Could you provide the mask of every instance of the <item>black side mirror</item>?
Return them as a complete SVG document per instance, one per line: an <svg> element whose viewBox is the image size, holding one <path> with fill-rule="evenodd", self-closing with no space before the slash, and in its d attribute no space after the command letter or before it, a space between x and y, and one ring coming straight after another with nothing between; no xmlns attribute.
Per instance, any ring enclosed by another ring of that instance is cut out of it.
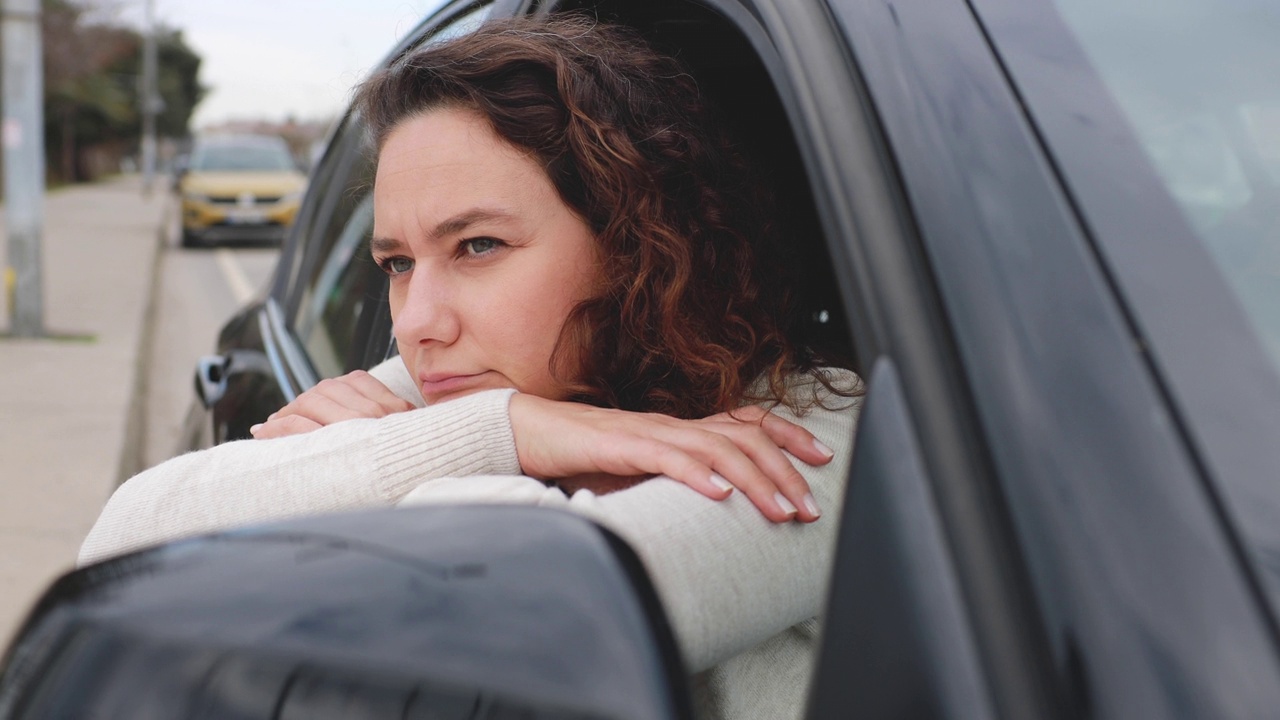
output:
<svg viewBox="0 0 1280 720"><path fill-rule="evenodd" d="M682 664L655 594L635 554L614 535L580 517L537 507L477 506L389 510L311 518L166 545L83 568L60 578L39 603L6 657L0 680L0 718L98 717L103 718L503 718L651 720L692 717Z"/></svg>

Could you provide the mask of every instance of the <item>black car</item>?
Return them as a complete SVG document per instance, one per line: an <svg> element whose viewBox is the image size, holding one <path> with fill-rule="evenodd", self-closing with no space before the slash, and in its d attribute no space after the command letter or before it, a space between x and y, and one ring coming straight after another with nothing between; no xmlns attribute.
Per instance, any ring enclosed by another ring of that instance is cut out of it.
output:
<svg viewBox="0 0 1280 720"><path fill-rule="evenodd" d="M775 182L803 262L813 327L850 343L867 384L807 718L1260 718L1280 716L1280 85L1280 8L1257 0L561 0L450 3L425 21L404 47L466 30L487 16L585 10L635 28L659 47L680 56ZM651 589L625 545L584 521L527 508L473 519L469 539L546 523L566 562L534 584L505 569L521 547L483 547L487 575L519 609L522 594L604 587L627 608L604 620L588 613L555 650L564 658L564 693L535 691L548 643L508 657L490 648L485 632L433 646L381 606L366 611L391 622L348 628L349 637L272 645L228 630L244 613L201 613L197 631L166 633L192 616L157 611L155 598L223 608L242 599L217 578L297 575L299 553L394 557L448 574L457 570L409 528L380 514L315 519L232 535L237 548L297 541L287 553L243 553L211 540L145 552L71 574L50 592L11 651L0 689L0 715L27 717L68 683L91 676L67 651L107 633L119 649L170 638L145 667L169 667L215 644L272 670L256 688L277 707L291 707L289 677L303 677L308 699L384 689L411 718L411 693L458 692L470 717L690 717L682 672ZM375 364L393 352L383 277L360 248L370 232L369 165L359 117L346 117L316 169L267 298L235 317L199 370L195 444L247 437L248 427L324 377ZM340 604L302 579L261 612L292 628ZM118 681L162 707L207 665L145 684L121 670ZM646 682L616 690L615 700L573 704L586 687L637 674ZM512 661L492 673L442 670L451 658L469 668L501 657ZM392 578L352 559L342 578ZM96 697L107 703L120 686L101 682ZM409 644L433 658L414 665Z"/></svg>

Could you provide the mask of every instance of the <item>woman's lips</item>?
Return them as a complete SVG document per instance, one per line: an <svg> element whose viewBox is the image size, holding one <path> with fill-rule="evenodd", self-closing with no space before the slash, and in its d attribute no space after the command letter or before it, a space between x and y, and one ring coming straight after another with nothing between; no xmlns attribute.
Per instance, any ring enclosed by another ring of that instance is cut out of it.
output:
<svg viewBox="0 0 1280 720"><path fill-rule="evenodd" d="M486 373L480 373L465 375L458 375L443 373L420 376L420 387L424 399L430 399L437 398L463 390L475 385L480 377Z"/></svg>

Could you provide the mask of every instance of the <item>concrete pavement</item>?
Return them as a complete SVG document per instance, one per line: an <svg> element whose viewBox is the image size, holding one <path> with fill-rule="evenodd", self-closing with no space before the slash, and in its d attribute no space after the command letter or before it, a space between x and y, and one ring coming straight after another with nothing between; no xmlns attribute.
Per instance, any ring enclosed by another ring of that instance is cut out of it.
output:
<svg viewBox="0 0 1280 720"><path fill-rule="evenodd" d="M0 338L0 643L6 644L33 602L53 578L72 567L78 547L116 483L139 467L142 410L139 366L143 353L166 202L162 181L151 197L144 197L139 177L125 176L94 184L57 190L46 195L43 258L45 327L62 338L31 340ZM4 293L0 293L0 331L7 331L10 313ZM0 265L8 263L3 224L0 220Z"/></svg>

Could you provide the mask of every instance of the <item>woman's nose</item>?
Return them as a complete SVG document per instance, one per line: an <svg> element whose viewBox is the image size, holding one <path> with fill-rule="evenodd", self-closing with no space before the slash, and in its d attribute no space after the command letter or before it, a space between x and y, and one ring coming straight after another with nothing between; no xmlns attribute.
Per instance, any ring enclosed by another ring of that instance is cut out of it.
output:
<svg viewBox="0 0 1280 720"><path fill-rule="evenodd" d="M398 315L392 319L398 343L413 346L437 343L448 345L457 339L460 327L453 296L447 279L419 265L409 279L406 294Z"/></svg>

